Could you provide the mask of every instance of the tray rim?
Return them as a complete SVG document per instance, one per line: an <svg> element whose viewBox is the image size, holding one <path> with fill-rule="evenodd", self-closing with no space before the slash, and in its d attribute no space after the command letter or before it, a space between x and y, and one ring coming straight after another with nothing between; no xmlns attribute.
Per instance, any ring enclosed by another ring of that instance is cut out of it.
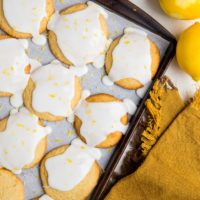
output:
<svg viewBox="0 0 200 200"><path fill-rule="evenodd" d="M149 93L153 86L156 80L162 77L167 69L169 65L168 65L175 55L176 51L176 46L177 42L174 36L165 28L158 22L143 10L137 6L133 3L127 0L91 0L94 2L104 7L110 11L142 27L168 41L169 44L160 63L158 71L153 79L151 84L143 98L140 102L136 112L134 116L130 120L130 124L128 129L126 133L120 142L117 146L107 165L103 174L102 174L100 179L90 198L92 200L98 200L103 199L109 190L106 186L107 186L124 152L130 141L134 135L134 132L140 120L145 112L145 103L148 97L149 97Z"/></svg>

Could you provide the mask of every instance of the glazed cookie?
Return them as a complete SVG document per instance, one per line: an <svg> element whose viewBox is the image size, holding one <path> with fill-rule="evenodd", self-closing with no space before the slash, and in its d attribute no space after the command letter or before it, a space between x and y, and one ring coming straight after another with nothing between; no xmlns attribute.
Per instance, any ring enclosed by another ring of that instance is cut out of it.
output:
<svg viewBox="0 0 200 200"><path fill-rule="evenodd" d="M108 75L103 78L104 84L112 86L113 82L122 87L130 90L137 89L142 87L149 82L156 73L159 65L160 59L160 55L159 50L155 43L148 38L146 33L138 29L132 28L130 27L125 29L123 36L119 37L112 42L107 53L106 58L105 70Z"/></svg>
<svg viewBox="0 0 200 200"><path fill-rule="evenodd" d="M3 200L12 200L16 199L16 194L17 196L17 200L24 200L24 186L21 180L15 175L9 171L5 169L0 169L0 199Z"/></svg>
<svg viewBox="0 0 200 200"><path fill-rule="evenodd" d="M98 181L100 174L100 168L96 161L96 160L100 159L101 155L100 150L90 147L86 145L78 139L72 141L70 146L66 145L53 150L47 154L44 158L41 163L40 169L40 173L44 189L46 194L52 198L58 200L68 199L73 200L85 200L90 194L96 185Z"/></svg>
<svg viewBox="0 0 200 200"><path fill-rule="evenodd" d="M53 13L54 11L54 1L52 0L25 0L27 1L21 0L0 0L0 28L10 35L16 38L32 38L33 36L33 41L39 45L43 45L46 41L46 37L45 37L39 34L42 33L46 30L48 20Z"/></svg>
<svg viewBox="0 0 200 200"><path fill-rule="evenodd" d="M33 72L26 88L24 91L23 97L25 105L31 112L35 114L41 119L49 121L54 121L63 120L64 118L69 117L78 103L81 97L82 89L81 85L80 80L76 75L75 71L71 68L69 69L65 67L58 61L53 61L53 62L45 66L40 67Z"/></svg>
<svg viewBox="0 0 200 200"><path fill-rule="evenodd" d="M11 97L11 103L14 107L18 107L22 105L23 103L22 99L22 95L24 88L25 88L29 78L30 68L29 59L25 51L28 47L28 42L25 40L20 40L9 37L10 36L0 34L0 88L0 96L6 96Z"/></svg>
<svg viewBox="0 0 200 200"><path fill-rule="evenodd" d="M17 174L21 173L22 169L26 169L34 167L41 159L45 152L47 144L47 140L46 136L52 131L49 127L43 127L41 123L37 117L29 112L26 108L21 108L19 112L14 113L9 116L9 118L5 118L4 120L0 121L0 160L1 166L10 170Z"/></svg>
<svg viewBox="0 0 200 200"><path fill-rule="evenodd" d="M106 148L111 147L115 145L121 140L122 134L126 132L128 121L128 112L130 112L127 107L128 100L124 101L124 102L118 99L113 96L106 94L98 94L89 97L79 106L75 112L75 116L74 125L75 129L81 140L91 146L95 146L99 148ZM132 106L135 107L135 106L132 102Z"/></svg>
<svg viewBox="0 0 200 200"><path fill-rule="evenodd" d="M87 64L92 63L97 67L103 67L104 64L105 52L107 50L108 40L108 33L106 21L107 15L103 8L92 2L88 2L87 4L76 4L73 6L65 9L59 13L56 12L52 17L48 24L48 29L50 30L48 35L50 47L53 53L59 60L68 65L83 66Z"/></svg>

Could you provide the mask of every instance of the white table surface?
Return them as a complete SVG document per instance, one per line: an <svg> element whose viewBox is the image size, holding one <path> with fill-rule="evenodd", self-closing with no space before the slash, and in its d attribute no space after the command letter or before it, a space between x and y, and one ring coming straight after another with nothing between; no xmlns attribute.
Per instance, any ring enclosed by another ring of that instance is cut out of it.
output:
<svg viewBox="0 0 200 200"><path fill-rule="evenodd" d="M170 17L165 14L160 7L159 2L159 0L129 0L134 3L144 10L159 22L173 34L178 38L182 32L184 30L195 22L195 20L177 20ZM194 93L198 87L198 84L194 81L193 81L191 77L184 72L178 65L176 61L176 59L174 59L171 63L168 70L166 74L169 76L175 85L179 90L181 97L185 100L187 100L192 97Z"/></svg>

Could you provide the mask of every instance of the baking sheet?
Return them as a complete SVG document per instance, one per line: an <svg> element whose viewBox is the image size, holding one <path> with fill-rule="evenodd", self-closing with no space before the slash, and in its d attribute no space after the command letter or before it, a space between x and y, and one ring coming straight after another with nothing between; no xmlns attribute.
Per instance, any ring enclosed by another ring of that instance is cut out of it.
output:
<svg viewBox="0 0 200 200"><path fill-rule="evenodd" d="M91 92L91 94L102 93L108 93L122 99L125 98L129 98L133 100L137 105L140 100L135 91L126 90L114 85L114 86L109 87L102 84L101 79L105 74L104 69L97 69L90 65L89 66L89 72L82 77L82 84L84 89L89 89ZM53 128L53 132L48 137L48 143L47 152L56 147L58 147L64 144L70 144L71 140L77 137L75 131L70 123L65 120L57 122L52 123L48 122L44 122ZM36 167L28 170L24 170L19 177L24 181L25 189L25 200L31 199L40 196L43 192L41 185L38 168L38 165ZM128 26L139 27L133 23L128 21L108 11L109 17L108 22L110 37L114 39L118 36L123 33L123 29ZM56 58L51 54L51 53L47 44L41 47L34 44L29 40L29 44L28 55L32 58L36 59L43 64L47 64ZM149 38L155 42L158 46L160 50L161 57L163 57L169 42L154 34L146 30L145 30L148 34ZM0 117L1 119L8 115L12 108L9 103L9 98L0 98ZM84 0L55 0L55 6L56 10L60 10L71 5L82 2L87 2ZM108 149L102 149L102 157L99 163L103 170L104 170L113 152L113 147ZM140 29L144 29L140 27Z"/></svg>

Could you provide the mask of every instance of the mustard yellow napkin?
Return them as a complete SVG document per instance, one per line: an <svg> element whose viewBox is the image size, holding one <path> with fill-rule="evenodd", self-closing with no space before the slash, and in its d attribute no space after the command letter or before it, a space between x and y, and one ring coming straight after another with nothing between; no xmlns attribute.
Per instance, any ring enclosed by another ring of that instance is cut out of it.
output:
<svg viewBox="0 0 200 200"><path fill-rule="evenodd" d="M137 171L118 182L111 190L105 200L200 200L200 91L198 91L192 103L185 108L174 120L157 142L155 146L151 150L142 165L138 169ZM161 119L160 123L172 110L168 104L168 111L166 106L162 114L160 112ZM179 98L175 95L176 97L172 98L171 107L174 107L173 103L176 104L181 102ZM151 145L149 142L149 148L143 150L146 155ZM148 133L154 132L154 126L152 125L151 129ZM148 137L144 136L143 142ZM158 135L154 136L156 137L160 136L157 130ZM152 140L150 139L147 143Z"/></svg>

